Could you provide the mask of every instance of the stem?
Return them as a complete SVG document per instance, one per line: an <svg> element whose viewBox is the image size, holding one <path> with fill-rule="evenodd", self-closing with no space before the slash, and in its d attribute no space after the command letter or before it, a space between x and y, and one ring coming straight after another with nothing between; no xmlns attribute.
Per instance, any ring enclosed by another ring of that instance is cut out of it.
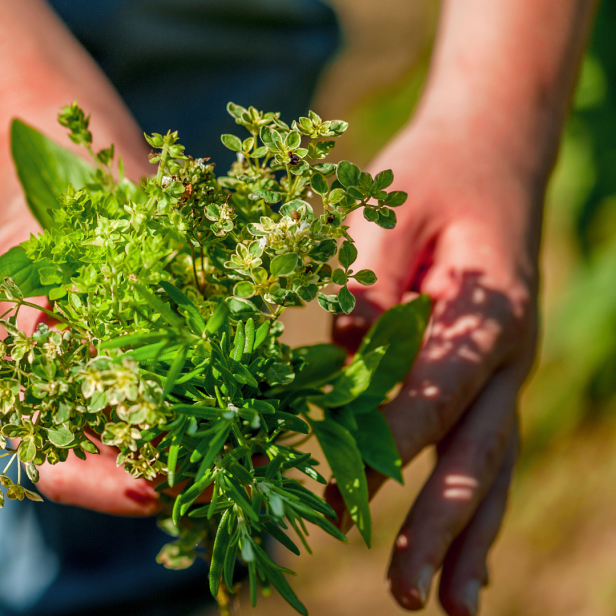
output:
<svg viewBox="0 0 616 616"><path fill-rule="evenodd" d="M191 245L190 250L191 248L192 265L195 282L196 287L199 292L203 295L203 292L200 285L197 273L196 266L196 257L194 249L195 248Z"/></svg>
<svg viewBox="0 0 616 616"><path fill-rule="evenodd" d="M8 470L17 456L17 453L15 453L11 458L7 465L5 467L3 471L2 470L2 475L5 475Z"/></svg>
<svg viewBox="0 0 616 616"><path fill-rule="evenodd" d="M218 592L216 599L218 606L220 616L231 616L231 605L229 597L229 592L223 580L221 580Z"/></svg>
<svg viewBox="0 0 616 616"><path fill-rule="evenodd" d="M169 155L168 150L169 147L167 143L164 143L162 147L161 155L159 163L158 170L156 178L156 182L159 186L163 178L164 173L164 168Z"/></svg>

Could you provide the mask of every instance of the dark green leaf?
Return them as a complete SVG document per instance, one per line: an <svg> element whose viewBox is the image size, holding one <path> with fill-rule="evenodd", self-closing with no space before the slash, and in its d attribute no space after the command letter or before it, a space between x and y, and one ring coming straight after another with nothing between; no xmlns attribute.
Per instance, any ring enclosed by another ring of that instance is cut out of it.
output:
<svg viewBox="0 0 616 616"><path fill-rule="evenodd" d="M354 263L357 258L357 249L353 243L347 240L343 242L338 254L338 259L341 266L346 269L350 267Z"/></svg>
<svg viewBox="0 0 616 616"><path fill-rule="evenodd" d="M330 381L333 387L331 391L324 396L318 399L317 403L321 406L332 408L343 406L352 401L365 391L369 387L372 378L386 352L386 347L377 347L365 354L356 354L353 360L337 377Z"/></svg>
<svg viewBox="0 0 616 616"><path fill-rule="evenodd" d="M163 393L163 398L166 398L171 392L175 384L175 383L183 369L187 359L188 347L181 347L176 353L166 377Z"/></svg>
<svg viewBox="0 0 616 616"><path fill-rule="evenodd" d="M421 347L424 333L430 317L432 304L429 296L423 295L409 303L396 305L384 313L380 317L365 336L358 351L358 355L362 355L385 345L389 345L385 355L379 364L366 393L375 394L384 394L388 392L398 383L402 382L406 377Z"/></svg>
<svg viewBox="0 0 616 616"><path fill-rule="evenodd" d="M298 612L303 616L308 616L308 612L304 605L299 600L285 578L283 573L273 568L268 568L265 573L267 577L283 598L288 603Z"/></svg>
<svg viewBox="0 0 616 616"><path fill-rule="evenodd" d="M367 269L363 269L352 275L355 280L361 284L366 286L373 285L377 280L376 274L371 270Z"/></svg>
<svg viewBox="0 0 616 616"><path fill-rule="evenodd" d="M168 471L167 480L169 487L173 487L175 480L175 471L177 463L180 448L181 444L181 435L175 435L172 440L172 443L169 449L168 454L167 469Z"/></svg>
<svg viewBox="0 0 616 616"><path fill-rule="evenodd" d="M288 276L294 271L298 264L299 259L297 253L287 253L287 254L276 256L271 262L270 269L271 275L275 277Z"/></svg>
<svg viewBox="0 0 616 616"><path fill-rule="evenodd" d="M209 576L210 591L213 597L217 597L222 574L225 557L229 542L230 537L229 528L229 523L230 509L227 509L223 514L219 524L215 539L211 557Z"/></svg>
<svg viewBox="0 0 616 616"><path fill-rule="evenodd" d="M39 271L44 268L53 265L51 261L45 259L35 263L30 260L26 255L25 249L20 246L12 248L7 252L0 256L0 282L7 276L12 279L26 298L47 295L54 286L52 285L43 285L40 281Z"/></svg>
<svg viewBox="0 0 616 616"><path fill-rule="evenodd" d="M310 181L311 186L313 190L317 193L321 195L327 194L329 187L327 182L323 176L319 173L315 173L312 177Z"/></svg>
<svg viewBox="0 0 616 616"><path fill-rule="evenodd" d="M342 161L338 164L337 171L337 178L344 187L356 186L359 182L360 170L356 165L347 161Z"/></svg>
<svg viewBox="0 0 616 616"><path fill-rule="evenodd" d="M393 191L387 195L387 196L384 200L385 204L390 207L397 207L405 203L408 197L408 193L401 191Z"/></svg>
<svg viewBox="0 0 616 616"><path fill-rule="evenodd" d="M244 385L248 385L252 387L258 387L258 384L254 377L250 372L247 367L240 363L236 367L233 375L236 381Z"/></svg>
<svg viewBox="0 0 616 616"><path fill-rule="evenodd" d="M385 170L375 175L374 183L376 190L382 190L390 186L393 181L394 177L392 170Z"/></svg>
<svg viewBox="0 0 616 616"><path fill-rule="evenodd" d="M70 183L78 190L94 177L94 169L80 157L60 146L20 120L13 120L11 127L11 149L18 176L24 190L28 206L41 226L45 229L55 228L56 224L48 211L60 207L57 197L66 191Z"/></svg>
<svg viewBox="0 0 616 616"><path fill-rule="evenodd" d="M338 294L338 299L340 307L345 314L350 314L353 310L355 306L356 301L353 295L346 286L341 288Z"/></svg>
<svg viewBox="0 0 616 616"><path fill-rule="evenodd" d="M368 499L368 490L363 461L354 439L348 431L336 422L327 419L322 421L314 421L310 422L329 464L350 515L367 545L369 548L371 541L371 518Z"/></svg>
<svg viewBox="0 0 616 616"><path fill-rule="evenodd" d="M369 412L356 415L355 419L358 427L357 431L352 432L363 459L369 466L381 473L392 478L402 484L403 480L401 471L402 462L389 426L385 418L377 408Z"/></svg>
<svg viewBox="0 0 616 616"><path fill-rule="evenodd" d="M293 553L299 556L300 554L300 550L295 544L288 536L278 525L273 522L268 522L263 525L265 531L269 534L276 540Z"/></svg>
<svg viewBox="0 0 616 616"><path fill-rule="evenodd" d="M253 350L257 349L263 342L269 333L270 325L270 321L266 321L260 325L257 329L255 333L255 340Z"/></svg>
<svg viewBox="0 0 616 616"><path fill-rule="evenodd" d="M264 418L267 424L270 429L281 427L288 430L305 434L309 434L310 430L309 425L299 417L282 411L277 411L274 416L269 415L265 415Z"/></svg>
<svg viewBox="0 0 616 616"><path fill-rule="evenodd" d="M301 371L297 372L292 384L293 389L309 386L317 386L329 379L339 371L343 367L346 360L346 350L341 347L329 344L317 344L315 345L300 347L293 350L293 360L300 360L305 363Z"/></svg>
<svg viewBox="0 0 616 616"><path fill-rule="evenodd" d="M267 382L271 385L285 385L291 383L294 379L294 373L292 367L285 362L277 361L272 364L268 369L265 374Z"/></svg>

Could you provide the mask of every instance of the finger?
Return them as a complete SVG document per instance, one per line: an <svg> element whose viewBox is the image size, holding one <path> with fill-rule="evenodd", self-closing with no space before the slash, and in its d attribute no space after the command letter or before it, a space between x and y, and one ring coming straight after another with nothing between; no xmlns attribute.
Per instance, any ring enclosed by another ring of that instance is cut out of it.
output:
<svg viewBox="0 0 616 616"><path fill-rule="evenodd" d="M515 412L520 381L517 369L510 368L497 372L461 421L439 448L439 458L434 470L415 502L397 538L388 575L391 590L400 605L408 609L420 609L426 602L433 575L440 567L454 539L463 531L491 486L502 463L510 436L515 424Z"/></svg>
<svg viewBox="0 0 616 616"><path fill-rule="evenodd" d="M453 543L445 559L441 575L439 593L440 602L449 616L475 616L478 610L480 588L488 584L486 560L490 549L499 531L506 508L511 478L518 451L518 432L516 427L511 436L505 458L493 485L464 531Z"/></svg>
<svg viewBox="0 0 616 616"><path fill-rule="evenodd" d="M46 463L40 467L40 477L37 487L43 495L54 501L110 514L128 516L148 516L157 513L161 507L157 494L152 486L145 479L135 479L116 464L117 450L97 442L101 454L86 454L86 460L80 460L71 453L66 461L53 465Z"/></svg>
<svg viewBox="0 0 616 616"><path fill-rule="evenodd" d="M453 297L437 302L430 334L398 396L382 409L391 429L403 463L407 464L426 446L440 441L453 427L496 369L506 358L510 348L502 333L508 322L506 300L502 294L485 289L477 277L469 275L451 283L459 289ZM351 523L337 486L331 485L326 489L325 496L338 515L343 532L347 531ZM366 470L371 499L387 478L371 469Z"/></svg>

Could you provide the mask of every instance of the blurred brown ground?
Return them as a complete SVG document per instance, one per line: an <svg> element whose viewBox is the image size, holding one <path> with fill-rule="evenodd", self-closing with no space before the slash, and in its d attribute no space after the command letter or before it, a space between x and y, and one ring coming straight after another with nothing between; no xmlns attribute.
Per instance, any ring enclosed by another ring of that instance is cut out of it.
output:
<svg viewBox="0 0 616 616"><path fill-rule="evenodd" d="M484 594L480 613L486 616L613 616L616 612L616 424L616 418L555 441L517 473L505 525L490 558L491 584ZM425 74L438 11L436 0L333 0L346 30L346 47L326 73L315 99L315 109L327 119L336 117L348 120L352 125L335 152L339 159L347 157L364 165L395 132L417 100ZM405 472L405 487L389 482L373 504L373 549L367 551L355 529L349 534L350 545L342 545L314 527L311 543L314 554L296 557L281 549L276 558L299 574L290 581L312 616L390 616L405 613L391 598L384 583L391 546L409 507L431 468L433 452L425 451ZM549 314L568 282L574 259L568 235L568 192L556 188L549 195L542 266L544 271L543 312ZM316 306L286 312L286 342L296 345L328 340L329 318ZM251 609L245 587L241 594L242 616L290 616L296 613L274 592L271 598L259 597L257 609ZM533 426L541 397L531 384L521 403L525 433ZM561 160L554 184L566 186L567 165ZM442 614L433 590L426 615Z"/></svg>

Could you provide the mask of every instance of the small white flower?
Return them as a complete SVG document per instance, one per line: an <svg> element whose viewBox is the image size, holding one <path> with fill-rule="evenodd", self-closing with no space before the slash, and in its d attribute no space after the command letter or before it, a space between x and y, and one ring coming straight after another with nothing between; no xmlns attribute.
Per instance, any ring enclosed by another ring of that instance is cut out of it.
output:
<svg viewBox="0 0 616 616"><path fill-rule="evenodd" d="M163 176L161 182L161 186L164 188L168 187L173 182L173 178L169 176Z"/></svg>
<svg viewBox="0 0 616 616"><path fill-rule="evenodd" d="M268 240L267 236L262 236L258 241L260 248L264 250L267 246Z"/></svg>
<svg viewBox="0 0 616 616"><path fill-rule="evenodd" d="M245 158L242 152L237 152L237 161L240 163L244 162Z"/></svg>
<svg viewBox="0 0 616 616"><path fill-rule="evenodd" d="M313 193L310 189L307 193L307 197L309 198L313 197Z"/></svg>

